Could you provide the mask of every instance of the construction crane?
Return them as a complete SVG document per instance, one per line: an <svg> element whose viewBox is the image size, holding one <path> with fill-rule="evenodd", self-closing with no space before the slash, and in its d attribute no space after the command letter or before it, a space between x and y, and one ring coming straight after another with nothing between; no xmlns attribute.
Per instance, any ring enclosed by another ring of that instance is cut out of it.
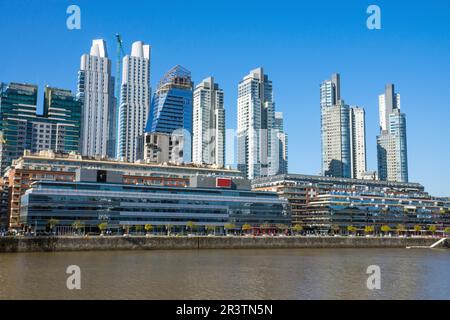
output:
<svg viewBox="0 0 450 320"><path fill-rule="evenodd" d="M122 39L119 33L116 33L115 38L116 36L117 54L116 77L116 86L115 90L116 94L117 104L120 104L120 93L121 81L122 61L122 57L124 56L124 52L122 43Z"/></svg>

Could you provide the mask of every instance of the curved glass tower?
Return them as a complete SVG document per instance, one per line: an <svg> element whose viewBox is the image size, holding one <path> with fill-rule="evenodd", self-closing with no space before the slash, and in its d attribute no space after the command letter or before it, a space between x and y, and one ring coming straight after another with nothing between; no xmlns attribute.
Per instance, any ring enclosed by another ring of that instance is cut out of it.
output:
<svg viewBox="0 0 450 320"><path fill-rule="evenodd" d="M155 132L168 134L183 133L184 137L184 154L183 158L184 162L191 162L191 148L190 143L192 134L193 84L190 71L179 65L177 65L166 73L159 83L156 91L153 97L150 109L146 130L147 133L155 133Z"/></svg>

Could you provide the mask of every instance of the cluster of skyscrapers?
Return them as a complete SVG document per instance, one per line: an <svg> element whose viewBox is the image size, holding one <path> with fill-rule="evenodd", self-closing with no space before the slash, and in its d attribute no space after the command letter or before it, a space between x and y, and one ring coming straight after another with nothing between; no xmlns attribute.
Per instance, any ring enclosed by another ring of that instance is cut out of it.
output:
<svg viewBox="0 0 450 320"><path fill-rule="evenodd" d="M395 93L393 84L386 85L385 93L379 96L380 134L377 138L378 172L367 172L365 120L365 111L361 107L347 105L341 97L340 74L333 74L330 80L324 81L321 85L321 126L322 148L322 175L327 176L341 178L368 179L372 180L378 178L384 181L408 182L407 144L406 139L406 119L405 114L400 112L400 95Z"/></svg>
<svg viewBox="0 0 450 320"><path fill-rule="evenodd" d="M120 93L114 92L116 79L112 76L111 65L105 41L99 38L92 42L90 52L82 55L75 96L69 91L50 88L45 89L45 103L43 115L37 115L37 86L13 83L2 85L0 98L2 139L0 157L2 173L13 160L21 156L24 150L40 151L49 149L60 152L76 152L83 156L116 159L129 162L135 161L207 164L221 167L226 165L224 93L213 77L208 77L194 87L190 71L178 65L169 70L159 82L153 96L150 85L151 47L141 41L132 43L131 54L123 57ZM287 137L283 129L283 114L275 111L272 92L272 84L261 67L250 72L239 84L238 111L238 166L248 178L287 173Z"/></svg>

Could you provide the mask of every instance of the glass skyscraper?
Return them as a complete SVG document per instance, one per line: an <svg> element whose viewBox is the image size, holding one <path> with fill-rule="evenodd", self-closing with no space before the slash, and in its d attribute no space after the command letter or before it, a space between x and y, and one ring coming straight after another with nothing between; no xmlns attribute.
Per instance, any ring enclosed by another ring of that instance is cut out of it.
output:
<svg viewBox="0 0 450 320"><path fill-rule="evenodd" d="M77 100L71 91L49 87L45 87L43 115L37 114L38 89L36 85L13 83L8 84L0 84L0 168L2 175L11 162L23 155L24 150L35 152L47 149L64 152L79 152L81 106L81 102Z"/></svg>
<svg viewBox="0 0 450 320"><path fill-rule="evenodd" d="M145 132L151 133L156 132L170 134L183 134L183 162L191 162L192 121L193 105L193 83L191 79L191 73L186 69L179 65L177 65L166 73L159 83L151 104L150 111Z"/></svg>
<svg viewBox="0 0 450 320"><path fill-rule="evenodd" d="M377 151L379 176L380 180L403 182L408 182L408 169L407 148L406 125L406 115L400 111L400 95L395 93L393 84L386 85L385 94L379 96L380 122L380 134L377 138Z"/></svg>

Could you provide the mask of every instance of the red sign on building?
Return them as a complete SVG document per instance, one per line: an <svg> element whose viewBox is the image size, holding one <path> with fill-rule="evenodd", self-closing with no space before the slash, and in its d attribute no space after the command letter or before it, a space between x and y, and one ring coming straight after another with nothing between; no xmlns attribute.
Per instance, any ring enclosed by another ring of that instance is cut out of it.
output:
<svg viewBox="0 0 450 320"><path fill-rule="evenodd" d="M221 188L231 188L232 184L232 179L230 178L216 178L216 187Z"/></svg>

